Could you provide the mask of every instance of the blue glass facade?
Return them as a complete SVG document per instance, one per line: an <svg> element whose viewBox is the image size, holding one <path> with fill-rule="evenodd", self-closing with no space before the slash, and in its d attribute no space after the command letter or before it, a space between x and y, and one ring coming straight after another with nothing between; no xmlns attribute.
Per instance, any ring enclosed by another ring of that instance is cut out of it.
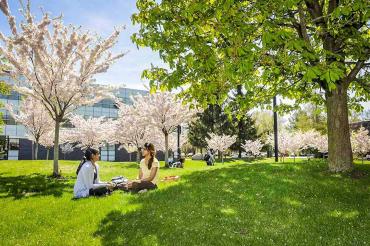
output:
<svg viewBox="0 0 370 246"><path fill-rule="evenodd" d="M24 126L16 123L7 110L3 106L0 109L4 123L0 136L0 159L6 158L9 159L32 159L30 147L32 148L31 142L26 139L26 130ZM82 106L75 110L75 114L82 115L86 118L95 117L117 118L118 110L113 101L108 99L105 99L91 106ZM129 159L129 156L125 150L118 150L117 146L112 145L101 148L101 160L118 161L124 161ZM119 100L126 104L132 104L131 97L138 94L144 95L148 94L148 91L125 88L119 88L115 93ZM0 101L2 105L11 104L16 108L19 106L21 99L21 95L13 90L9 95L0 94ZM62 157L66 159L80 159L81 155L81 150L75 150L75 151ZM45 155L46 157L46 151L41 146L39 155L41 159ZM5 80L8 84L12 84L10 77L0 77L0 80ZM6 157L4 150L8 150ZM68 128L68 122L64 125ZM52 159L52 150L50 156ZM121 151L126 153L117 153Z"/></svg>

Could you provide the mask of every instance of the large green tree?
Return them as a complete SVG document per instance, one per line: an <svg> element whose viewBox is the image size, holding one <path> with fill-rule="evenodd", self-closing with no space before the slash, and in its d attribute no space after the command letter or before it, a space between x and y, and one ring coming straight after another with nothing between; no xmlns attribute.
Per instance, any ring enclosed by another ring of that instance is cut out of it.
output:
<svg viewBox="0 0 370 246"><path fill-rule="evenodd" d="M255 140L257 137L257 130L255 127L255 123L251 116L240 107L239 108L240 101L244 101L250 96L251 92L249 91L243 91L243 85L237 85L235 92L231 93L230 97L228 101L227 106L225 109L229 117L227 118L231 121L233 128L233 135L237 136L236 141L230 148L230 149L238 151L238 157L241 158L241 155L244 150L242 146L246 140Z"/></svg>
<svg viewBox="0 0 370 246"><path fill-rule="evenodd" d="M230 148L233 150L238 151L240 159L243 148L240 146L247 140L254 140L257 136L257 132L254 126L254 120L247 114L240 116L234 112L229 114L224 111L232 109L234 105L232 103L228 103L221 106L217 105L209 105L203 112L199 113L196 121L192 122L189 126L188 138L191 145L198 148L206 148L207 144L206 140L212 132L218 135L230 135L237 136L237 140Z"/></svg>
<svg viewBox="0 0 370 246"><path fill-rule="evenodd" d="M327 122L326 116L323 111L321 107L314 105L309 104L299 109L293 113L290 119L290 127L295 130L307 131L313 129L318 131L323 134L327 134L326 122Z"/></svg>
<svg viewBox="0 0 370 246"><path fill-rule="evenodd" d="M209 105L204 111L197 114L197 120L191 123L190 122L188 135L189 141L194 147L201 148L206 148L207 144L206 140L209 136L210 133L214 133L220 135L222 134L227 135L231 135L234 133L233 124L223 110L222 106L215 104L217 105Z"/></svg>
<svg viewBox="0 0 370 246"><path fill-rule="evenodd" d="M251 91L255 94L240 102L240 108L248 107L268 101L276 94L293 99L298 103L311 102L326 105L329 152L329 169L336 172L352 170L353 160L350 139L348 119L348 105L350 100L368 100L370 88L369 75L370 38L369 27L369 0L266 0L262 1L228 0L219 1L211 0L163 0L158 2L153 0L137 0L137 7L139 12L133 15L133 22L140 24L140 30L131 38L138 46L148 46L159 52L161 58L169 65L168 69L153 66L142 74L151 80L153 86L156 82L163 88L170 89L186 85L183 95L196 100L203 105L222 102L240 85L247 91ZM215 92L222 96L218 98L214 97Z"/></svg>

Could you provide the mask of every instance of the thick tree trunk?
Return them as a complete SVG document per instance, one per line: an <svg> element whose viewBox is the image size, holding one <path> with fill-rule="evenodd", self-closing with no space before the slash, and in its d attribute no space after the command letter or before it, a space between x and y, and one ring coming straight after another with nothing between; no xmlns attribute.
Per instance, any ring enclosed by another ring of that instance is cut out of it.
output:
<svg viewBox="0 0 370 246"><path fill-rule="evenodd" d="M333 172L340 172L349 171L353 169L353 158L350 137L348 114L347 87L338 84L335 90L326 93L327 120L328 128L328 160L329 170Z"/></svg>
<svg viewBox="0 0 370 246"><path fill-rule="evenodd" d="M168 158L168 133L165 133L165 167L169 167Z"/></svg>
<svg viewBox="0 0 370 246"><path fill-rule="evenodd" d="M49 160L49 156L50 148L47 148L47 151L46 160Z"/></svg>
<svg viewBox="0 0 370 246"><path fill-rule="evenodd" d="M53 175L54 177L58 177L59 175L59 168L58 164L59 154L59 138L60 122L61 121L57 120L55 122L55 130L54 147L54 153L53 170Z"/></svg>
<svg viewBox="0 0 370 246"><path fill-rule="evenodd" d="M241 139L243 128L243 123L244 119L243 117L239 120L238 125L238 140L237 144L238 150L238 157L239 159L242 158L242 149L241 144L242 146L242 139Z"/></svg>

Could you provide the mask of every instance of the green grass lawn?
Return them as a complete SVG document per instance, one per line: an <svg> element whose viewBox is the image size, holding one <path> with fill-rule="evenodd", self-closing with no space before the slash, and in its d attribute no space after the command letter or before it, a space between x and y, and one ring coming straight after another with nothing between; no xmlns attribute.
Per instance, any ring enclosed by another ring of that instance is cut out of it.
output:
<svg viewBox="0 0 370 246"><path fill-rule="evenodd" d="M207 167L203 161L186 161L184 169L160 169L160 176L180 175L181 179L176 182L160 183L158 190L136 195L127 194L119 191L108 197L73 200L74 173L79 161L61 161L62 175L67 179L57 180L47 178L52 169L52 161L0 161L0 245L187 245L370 245L370 163L356 164L356 169L367 175L360 178L353 178L349 175L330 174L326 170L326 164L323 160L299 161L295 163L289 159L283 164L275 164L270 158L256 162L236 161L229 160L224 164L217 164L213 167ZM132 178L136 177L138 171L136 163L114 163L100 162L102 179L107 180L113 176L122 175Z"/></svg>

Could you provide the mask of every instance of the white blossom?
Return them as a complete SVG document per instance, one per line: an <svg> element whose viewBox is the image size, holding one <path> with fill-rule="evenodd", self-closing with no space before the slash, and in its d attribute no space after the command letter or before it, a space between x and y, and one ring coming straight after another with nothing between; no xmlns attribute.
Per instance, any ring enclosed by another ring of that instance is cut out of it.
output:
<svg viewBox="0 0 370 246"><path fill-rule="evenodd" d="M207 140L208 149L212 149L216 151L216 150L220 151L222 156L223 156L223 154L230 146L236 142L236 136L221 135L217 135L213 133L211 133L209 138ZM222 161L223 163L223 158Z"/></svg>
<svg viewBox="0 0 370 246"><path fill-rule="evenodd" d="M177 126L182 124L191 122L194 119L197 112L196 110L190 108L190 105L184 104L182 100L178 99L175 94L168 92L159 92L157 93L145 96L139 96L133 99L137 109L139 110L143 120L142 123L151 129L149 130L155 133L155 129L161 132L164 139L165 153L165 160L166 166L168 163L169 135L176 132Z"/></svg>
<svg viewBox="0 0 370 246"><path fill-rule="evenodd" d="M26 136L32 141L36 142L35 153L35 160L38 156L38 145L41 137L42 137L53 129L54 126L54 122L45 108L41 102L31 97L28 97L21 101L17 113L13 105L9 104L5 105L6 108L17 123L22 124L26 129Z"/></svg>
<svg viewBox="0 0 370 246"><path fill-rule="evenodd" d="M107 119L103 117L95 118L91 118L86 119L79 115L75 115L70 118L70 122L74 127L70 129L65 129L65 137L64 141L72 144L76 143L75 147L85 149L89 147L94 148L98 148L111 141L111 137L115 128L115 122L111 119Z"/></svg>
<svg viewBox="0 0 370 246"><path fill-rule="evenodd" d="M133 105L126 105L122 103L118 103L119 108L118 113L118 118L116 122L113 135L111 139L113 142L121 144L119 148L125 148L128 152L138 151L137 162L140 155L139 151L142 146L147 142L153 142L152 136L157 135L157 139L161 133L155 129L148 127L147 119L143 115L135 100Z"/></svg>
<svg viewBox="0 0 370 246"><path fill-rule="evenodd" d="M353 151L353 152L359 156L364 157L369 151L370 153L370 140L369 131L363 127L362 127L356 131L352 131L351 136L351 143Z"/></svg>
<svg viewBox="0 0 370 246"><path fill-rule="evenodd" d="M258 139L253 141L251 140L247 140L242 146L242 147L247 153L251 153L253 156L257 156L261 154L261 152L260 152L264 144Z"/></svg>
<svg viewBox="0 0 370 246"><path fill-rule="evenodd" d="M39 22L34 18L28 5L23 13L25 18L20 24L18 29L14 17L11 13L6 0L1 0L0 9L7 18L11 33L8 37L0 32L0 52L9 61L11 74L18 83L14 86L15 90L22 94L40 100L55 122L55 132L54 141L55 145L59 146L59 133L60 123L64 121L68 115L81 105L89 105L99 101L104 98L113 96L109 89L95 84L94 75L108 71L106 70L118 59L125 54L112 55L111 50L116 43L121 31L117 28L106 40L72 25L64 25L61 18L52 18L45 12ZM54 149L54 175L58 175L58 148Z"/></svg>

